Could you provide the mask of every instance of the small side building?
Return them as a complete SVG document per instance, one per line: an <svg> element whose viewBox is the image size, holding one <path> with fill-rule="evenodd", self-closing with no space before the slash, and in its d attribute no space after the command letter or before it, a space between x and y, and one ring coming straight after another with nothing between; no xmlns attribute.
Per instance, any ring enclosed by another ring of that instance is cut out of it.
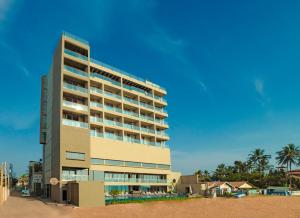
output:
<svg viewBox="0 0 300 218"><path fill-rule="evenodd" d="M43 181L42 183L43 171L42 166L42 162L41 160L39 161L30 161L29 164L29 188L30 192L34 194L39 196L42 195L43 191L43 186L42 188Z"/></svg>

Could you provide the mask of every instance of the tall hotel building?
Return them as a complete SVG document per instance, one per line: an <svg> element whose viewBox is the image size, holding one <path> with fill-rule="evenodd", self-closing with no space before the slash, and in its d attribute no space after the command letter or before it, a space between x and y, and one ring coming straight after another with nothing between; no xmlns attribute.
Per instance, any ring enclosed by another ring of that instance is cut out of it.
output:
<svg viewBox="0 0 300 218"><path fill-rule="evenodd" d="M43 146L44 187L46 195L59 202L66 200L67 192L67 184L71 181L104 181L104 192L108 193L112 190L118 190L122 192L143 191L147 192L162 191L167 191L173 179L174 174L171 170L170 149L168 145L169 136L166 132L169 126L166 120L168 116L166 109L167 103L165 99L166 90L160 86L95 60L91 58L89 43L68 33L63 33L56 48L51 68L48 75L42 77L41 116L40 141ZM56 185L50 185L50 178L57 178L60 183Z"/></svg>

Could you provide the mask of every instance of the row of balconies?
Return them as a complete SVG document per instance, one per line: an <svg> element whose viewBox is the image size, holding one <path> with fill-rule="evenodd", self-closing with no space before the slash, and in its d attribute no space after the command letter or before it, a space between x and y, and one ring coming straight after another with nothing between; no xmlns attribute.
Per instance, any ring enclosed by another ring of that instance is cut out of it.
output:
<svg viewBox="0 0 300 218"><path fill-rule="evenodd" d="M159 131L152 129L148 128L140 127L136 125L131 124L123 123L116 121L115 121L104 119L97 117L90 116L90 121L96 123L108 125L112 126L116 126L123 127L129 129L131 129L148 133L153 134L155 134L166 137L169 137L168 134L163 131Z"/></svg>
<svg viewBox="0 0 300 218"><path fill-rule="evenodd" d="M142 139L138 139L133 137L127 136L117 135L119 134L108 132L100 132L96 130L91 130L90 133L91 136L94 137L111 139L116 140L132 143L135 143L148 145L160 147L168 147L168 145L163 141L156 142L148 140Z"/></svg>
<svg viewBox="0 0 300 218"><path fill-rule="evenodd" d="M143 83L145 83L154 87L157 88L161 89L165 91L165 88L162 87L149 81L136 76L128 73L125 71L121 70L117 68L104 63L90 58L90 61L93 63L109 69L116 72L121 73L119 74L124 75L137 80ZM70 50L68 49L64 49L64 53L73 57L78 58L85 61L88 61L88 57L87 53L86 56ZM77 41L84 44L89 46L89 44L87 41L80 38L69 33L64 32L63 34L64 36Z"/></svg>
<svg viewBox="0 0 300 218"><path fill-rule="evenodd" d="M102 94L105 96L115 98L121 100L123 99L125 101L142 107L150 109L155 110L162 113L167 113L167 111L165 109L158 107L142 102L140 102L134 99L124 96L123 97L120 95L113 93L108 92L104 90L104 91L98 88L94 87L90 87L90 92L91 93L96 94ZM66 82L64 82L64 88L68 89L69 90L80 92L84 94L85 94L89 93L89 90L86 88L76 85L71 84Z"/></svg>
<svg viewBox="0 0 300 218"><path fill-rule="evenodd" d="M119 82L110 78L109 78L97 73L91 73L90 76L92 78L99 78L106 81L111 83L112 84L123 88L132 91L136 91L143 94L147 96L155 99L166 103L166 101L163 97L155 95L146 91L133 86L131 86L124 84L122 86L121 82ZM89 74L86 72L70 66L64 65L64 69L79 76L87 78L89 77Z"/></svg>
<svg viewBox="0 0 300 218"><path fill-rule="evenodd" d="M165 125L168 125L167 121L166 121L162 119L158 119L150 116L144 115L131 111L124 109L124 110L120 108L106 105L103 106L103 104L95 101L90 101L90 107L100 108L104 108L106 110L125 114L130 116L134 118L138 118L145 121L149 121L154 122ZM86 105L69 101L65 100L63 100L63 106L71 108L77 110L82 111L86 111L86 113L89 109L90 108Z"/></svg>

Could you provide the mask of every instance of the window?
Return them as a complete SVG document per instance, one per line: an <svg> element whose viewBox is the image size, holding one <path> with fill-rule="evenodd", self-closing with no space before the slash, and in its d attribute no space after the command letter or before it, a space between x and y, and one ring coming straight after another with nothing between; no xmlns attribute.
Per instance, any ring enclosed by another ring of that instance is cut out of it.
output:
<svg viewBox="0 0 300 218"><path fill-rule="evenodd" d="M141 163L139 162L134 162L126 161L125 164L125 166L132 167L141 167Z"/></svg>
<svg viewBox="0 0 300 218"><path fill-rule="evenodd" d="M170 166L169 165L161 164L157 164L157 168L162 169L170 169Z"/></svg>
<svg viewBox="0 0 300 218"><path fill-rule="evenodd" d="M108 165L120 166L124 166L124 161L112 160L105 160L105 164Z"/></svg>
<svg viewBox="0 0 300 218"><path fill-rule="evenodd" d="M91 164L97 164L104 165L104 160L103 159L95 158L91 158Z"/></svg>
<svg viewBox="0 0 300 218"><path fill-rule="evenodd" d="M77 160L85 160L85 153L71 152L67 151L65 154L66 159Z"/></svg>
<svg viewBox="0 0 300 218"><path fill-rule="evenodd" d="M143 163L143 167L148 168L156 168L156 164L148 163Z"/></svg>

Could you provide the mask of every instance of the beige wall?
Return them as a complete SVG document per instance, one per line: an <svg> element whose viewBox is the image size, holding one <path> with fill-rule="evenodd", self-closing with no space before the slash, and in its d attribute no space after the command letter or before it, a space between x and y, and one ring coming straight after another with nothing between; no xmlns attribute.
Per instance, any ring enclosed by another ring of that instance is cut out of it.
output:
<svg viewBox="0 0 300 218"><path fill-rule="evenodd" d="M103 206L105 205L104 192L104 183L102 182L89 181L85 181L83 182L69 183L68 186L69 195L68 198L70 198L71 202L80 207L90 207Z"/></svg>
<svg viewBox="0 0 300 218"><path fill-rule="evenodd" d="M170 149L166 148L162 148L158 147L132 143L122 142L117 141L103 138L97 138L91 137L91 158L101 158L106 159L121 160L139 162L151 163L166 164L170 165L171 161L170 160Z"/></svg>
<svg viewBox="0 0 300 218"><path fill-rule="evenodd" d="M88 129L79 128L68 126L61 125L61 148L60 146L61 152L61 166L76 167L89 168L90 164L90 133ZM85 153L85 161L75 160L69 160L65 158L65 152L67 151Z"/></svg>

